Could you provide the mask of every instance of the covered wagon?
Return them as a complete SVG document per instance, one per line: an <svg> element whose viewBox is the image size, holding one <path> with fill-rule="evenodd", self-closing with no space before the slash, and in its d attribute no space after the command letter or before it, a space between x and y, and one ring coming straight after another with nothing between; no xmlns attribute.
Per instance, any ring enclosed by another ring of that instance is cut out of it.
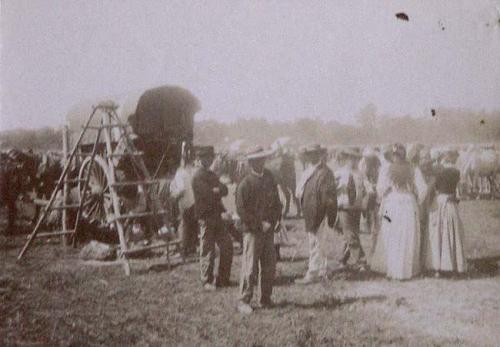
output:
<svg viewBox="0 0 500 347"><path fill-rule="evenodd" d="M91 154L96 140L96 132L85 131L80 147L80 160L78 178L81 197L85 178L89 176L88 191L84 211L85 216L107 225L113 219L111 195L109 187L110 181L125 182L137 182L137 162L138 156L147 171L148 180L167 178L174 174L181 161L182 153L191 150L193 139L193 129L194 115L201 108L198 99L187 90L177 86L166 85L141 92L115 98L111 101L80 104L73 108L66 117L70 136L70 145L85 126L96 105L101 105L104 110L110 110L114 116L107 121L111 124L102 124L104 117L93 117L88 128L93 129L106 128L111 140L111 148L106 148L106 137L101 136L96 148L97 154L92 158ZM123 206L142 189L140 184L134 185L125 183L117 188ZM132 144L137 153L125 150ZM144 172L140 176L144 179ZM124 133L129 134L125 138Z"/></svg>
<svg viewBox="0 0 500 347"><path fill-rule="evenodd" d="M188 90L175 86L161 86L138 94L105 102L80 104L69 112L63 138L64 169L39 219L17 259L23 256L35 237L45 237L60 236L73 235L73 242L82 236L82 232L89 229L111 231L110 235L117 235L119 243L118 254L122 260L126 274L130 274L130 266L126 256L154 248L166 248L167 260L170 246L178 245L180 241L172 239L173 218L169 215L171 211L168 196L168 176L175 172L181 161L182 155L191 149L193 138L193 119L200 106L199 102ZM53 211L62 211L62 231L50 232L39 232L41 225ZM81 228L84 219L91 228ZM78 197L74 200L70 191L77 192ZM76 178L70 172L77 172ZM138 240L142 244L136 248ZM159 238L150 238L157 234Z"/></svg>

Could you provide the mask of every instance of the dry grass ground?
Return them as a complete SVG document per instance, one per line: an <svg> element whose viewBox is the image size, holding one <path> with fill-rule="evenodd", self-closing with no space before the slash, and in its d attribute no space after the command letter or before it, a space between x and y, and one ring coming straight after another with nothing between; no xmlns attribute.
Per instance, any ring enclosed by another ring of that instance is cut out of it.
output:
<svg viewBox="0 0 500 347"><path fill-rule="evenodd" d="M285 260L279 263L274 297L277 307L270 310L257 310L253 316L240 316L235 309L240 256L235 256L232 277L233 286L213 293L203 292L198 281L198 265L194 262L169 268L161 257L133 261L132 266L133 276L126 278L120 266L89 266L79 262L77 250L65 249L58 245L36 244L22 263L15 260L23 239L4 240L0 250L0 345L32 346L37 345L57 346L116 345L249 346L416 345L441 345L445 346L474 345L494 346L500 344L500 274L497 267L500 256L500 201L471 201L461 203L460 207L467 231L466 252L472 268L466 277L451 279L424 277L404 282L390 281L370 273L340 272L327 281L305 287L293 284L293 280L303 274L306 268L305 234L300 230L291 235L301 242L296 259L291 261L292 248L283 249ZM331 233L329 242L334 256L338 251L338 235ZM370 235L362 235L362 242L368 249ZM288 221L299 227L303 221Z"/></svg>

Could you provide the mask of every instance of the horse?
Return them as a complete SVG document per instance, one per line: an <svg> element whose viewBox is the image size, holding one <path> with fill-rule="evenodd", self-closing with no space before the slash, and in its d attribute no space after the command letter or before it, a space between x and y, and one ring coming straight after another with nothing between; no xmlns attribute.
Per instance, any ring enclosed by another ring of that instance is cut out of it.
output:
<svg viewBox="0 0 500 347"><path fill-rule="evenodd" d="M478 148L472 147L465 151L461 152L457 163L461 174L461 180L459 190L462 196L464 195L477 193L478 200L482 196L486 196L493 197L499 193L499 185L498 178L500 175L500 154L492 148Z"/></svg>
<svg viewBox="0 0 500 347"><path fill-rule="evenodd" d="M19 197L33 189L36 178L36 170L37 164L36 157L31 153L25 153L17 149L13 149L5 153L1 153L0 164L0 206L5 206L8 211L7 228L5 232L7 234L13 233L17 216L16 202Z"/></svg>
<svg viewBox="0 0 500 347"><path fill-rule="evenodd" d="M291 198L293 200L297 210L297 217L300 217L301 213L301 207L299 199L295 196L296 186L296 178L295 157L288 153L278 151L274 156L267 160L266 167L273 175L278 186L283 193L285 199L284 216L287 216L289 212Z"/></svg>
<svg viewBox="0 0 500 347"><path fill-rule="evenodd" d="M38 157L38 164L36 170L36 179L34 185L35 190L38 197L48 199L51 195L56 186L57 181L62 173L63 169L62 158L59 157L52 154L43 154Z"/></svg>

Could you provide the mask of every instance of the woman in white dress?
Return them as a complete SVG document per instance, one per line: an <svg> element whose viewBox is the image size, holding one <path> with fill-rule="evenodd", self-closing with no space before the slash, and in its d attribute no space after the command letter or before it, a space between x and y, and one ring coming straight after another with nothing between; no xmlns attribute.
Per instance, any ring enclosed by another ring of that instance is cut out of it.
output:
<svg viewBox="0 0 500 347"><path fill-rule="evenodd" d="M419 196L424 197L426 189L421 173L412 167L406 160L406 151L404 145L398 144L393 146L392 161L383 177L379 179L377 190L381 193L382 200L379 212L380 226L370 266L373 271L384 273L390 278L401 280L409 279L419 274L421 270L421 256L420 252L421 242L421 237L419 215Z"/></svg>

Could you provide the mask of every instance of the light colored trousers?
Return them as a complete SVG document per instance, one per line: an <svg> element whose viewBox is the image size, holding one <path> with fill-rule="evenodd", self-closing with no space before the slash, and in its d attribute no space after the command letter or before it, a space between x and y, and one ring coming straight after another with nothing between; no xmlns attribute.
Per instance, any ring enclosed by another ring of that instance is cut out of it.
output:
<svg viewBox="0 0 500 347"><path fill-rule="evenodd" d="M244 232L243 237L243 246L242 263L240 281L240 300L246 303L250 303L256 285L260 285L260 301L263 303L270 302L272 293L276 266L276 257L274 245L274 234L271 230L267 232Z"/></svg>
<svg viewBox="0 0 500 347"><path fill-rule="evenodd" d="M327 246L326 239L327 233L329 228L327 223L327 219L325 218L316 232L308 231L309 251L309 261L308 270L306 276L312 278L327 275L328 266L327 253Z"/></svg>

